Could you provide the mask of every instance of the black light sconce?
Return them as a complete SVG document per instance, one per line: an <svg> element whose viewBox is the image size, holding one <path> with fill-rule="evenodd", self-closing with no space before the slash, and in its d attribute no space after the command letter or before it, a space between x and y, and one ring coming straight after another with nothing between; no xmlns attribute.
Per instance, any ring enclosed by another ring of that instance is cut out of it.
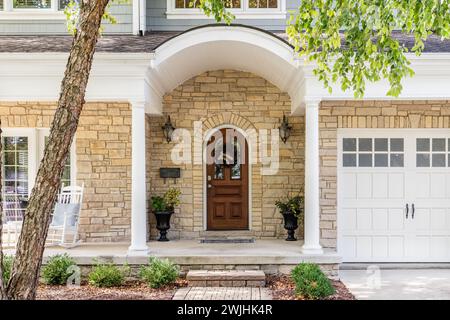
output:
<svg viewBox="0 0 450 320"><path fill-rule="evenodd" d="M172 136L175 129L171 122L170 116L167 116L167 118L166 122L162 128L164 136L165 137L167 142L170 143L172 140Z"/></svg>
<svg viewBox="0 0 450 320"><path fill-rule="evenodd" d="M281 124L279 128L280 137L284 144L285 143L286 143L291 134L292 128L293 127L289 125L287 118L284 114L283 116L283 119Z"/></svg>

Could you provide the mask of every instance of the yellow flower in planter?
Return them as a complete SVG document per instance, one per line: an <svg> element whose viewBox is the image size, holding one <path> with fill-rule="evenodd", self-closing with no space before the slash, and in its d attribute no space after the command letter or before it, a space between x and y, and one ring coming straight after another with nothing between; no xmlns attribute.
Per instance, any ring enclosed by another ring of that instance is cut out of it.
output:
<svg viewBox="0 0 450 320"><path fill-rule="evenodd" d="M178 189L174 188L170 188L164 195L164 200L167 206L167 207L172 209L180 205L180 199L181 191Z"/></svg>

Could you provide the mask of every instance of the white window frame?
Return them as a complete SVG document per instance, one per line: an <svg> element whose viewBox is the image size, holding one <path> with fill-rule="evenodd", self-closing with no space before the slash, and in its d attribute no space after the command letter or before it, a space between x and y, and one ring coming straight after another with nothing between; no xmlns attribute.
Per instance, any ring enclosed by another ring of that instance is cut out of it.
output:
<svg viewBox="0 0 450 320"><path fill-rule="evenodd" d="M40 163L44 153L45 143L45 137L49 135L49 128L2 128L2 137L8 137L23 136L28 138L28 195L30 195L33 188ZM75 149L76 142L74 137L70 152L71 159L70 163L71 169L71 185L76 185L76 154Z"/></svg>
<svg viewBox="0 0 450 320"><path fill-rule="evenodd" d="M36 159L37 155L36 145L36 138L37 138L35 129L27 128L3 128L1 136L3 140L4 137L17 137L19 136L28 138L28 196L30 196L32 188L33 188L37 171ZM2 162L2 166L4 165Z"/></svg>
<svg viewBox="0 0 450 320"><path fill-rule="evenodd" d="M3 10L0 10L0 20L56 20L65 20L66 18L63 11L59 10L58 5L59 0L51 0L51 8L45 9L37 9L29 8L31 9L23 8L13 8L13 0L4 0L3 6Z"/></svg>
<svg viewBox="0 0 450 320"><path fill-rule="evenodd" d="M241 0L242 8L238 9L227 9L238 19L281 19L285 20L287 12L286 9L286 0L278 0L278 8L249 8L249 0ZM175 8L175 0L167 0L167 9L166 13L167 19L212 19L214 18L206 16L200 9L191 8L193 9L185 9Z"/></svg>

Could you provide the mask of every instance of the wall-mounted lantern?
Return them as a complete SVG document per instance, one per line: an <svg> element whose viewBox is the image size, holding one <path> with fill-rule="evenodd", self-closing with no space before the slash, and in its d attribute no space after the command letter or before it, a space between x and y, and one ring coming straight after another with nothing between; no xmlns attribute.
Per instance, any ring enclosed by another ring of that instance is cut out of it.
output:
<svg viewBox="0 0 450 320"><path fill-rule="evenodd" d="M171 122L170 116L167 116L167 118L166 123L162 127L163 133L165 138L168 143L172 141L172 136L175 129Z"/></svg>
<svg viewBox="0 0 450 320"><path fill-rule="evenodd" d="M284 144L285 143L286 143L291 134L292 128L293 127L289 125L287 118L284 114L283 116L283 119L281 124L279 128L280 137Z"/></svg>

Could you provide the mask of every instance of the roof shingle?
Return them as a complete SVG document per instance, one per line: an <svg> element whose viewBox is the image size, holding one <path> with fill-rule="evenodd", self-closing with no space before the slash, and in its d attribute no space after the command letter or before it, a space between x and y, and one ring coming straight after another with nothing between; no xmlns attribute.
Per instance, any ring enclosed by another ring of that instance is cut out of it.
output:
<svg viewBox="0 0 450 320"><path fill-rule="evenodd" d="M144 36L124 35L106 35L101 37L97 43L96 52L125 53L151 53L160 45L166 41L183 33L184 32L150 32ZM69 52L72 44L72 36L49 36L0 36L0 53L7 53ZM424 52L450 52L450 40L441 41L439 37L431 35L425 43L425 48ZM393 36L410 49L414 43L414 35L407 35L397 32ZM278 31L276 32L267 32L285 42L287 41L287 35L283 32Z"/></svg>

